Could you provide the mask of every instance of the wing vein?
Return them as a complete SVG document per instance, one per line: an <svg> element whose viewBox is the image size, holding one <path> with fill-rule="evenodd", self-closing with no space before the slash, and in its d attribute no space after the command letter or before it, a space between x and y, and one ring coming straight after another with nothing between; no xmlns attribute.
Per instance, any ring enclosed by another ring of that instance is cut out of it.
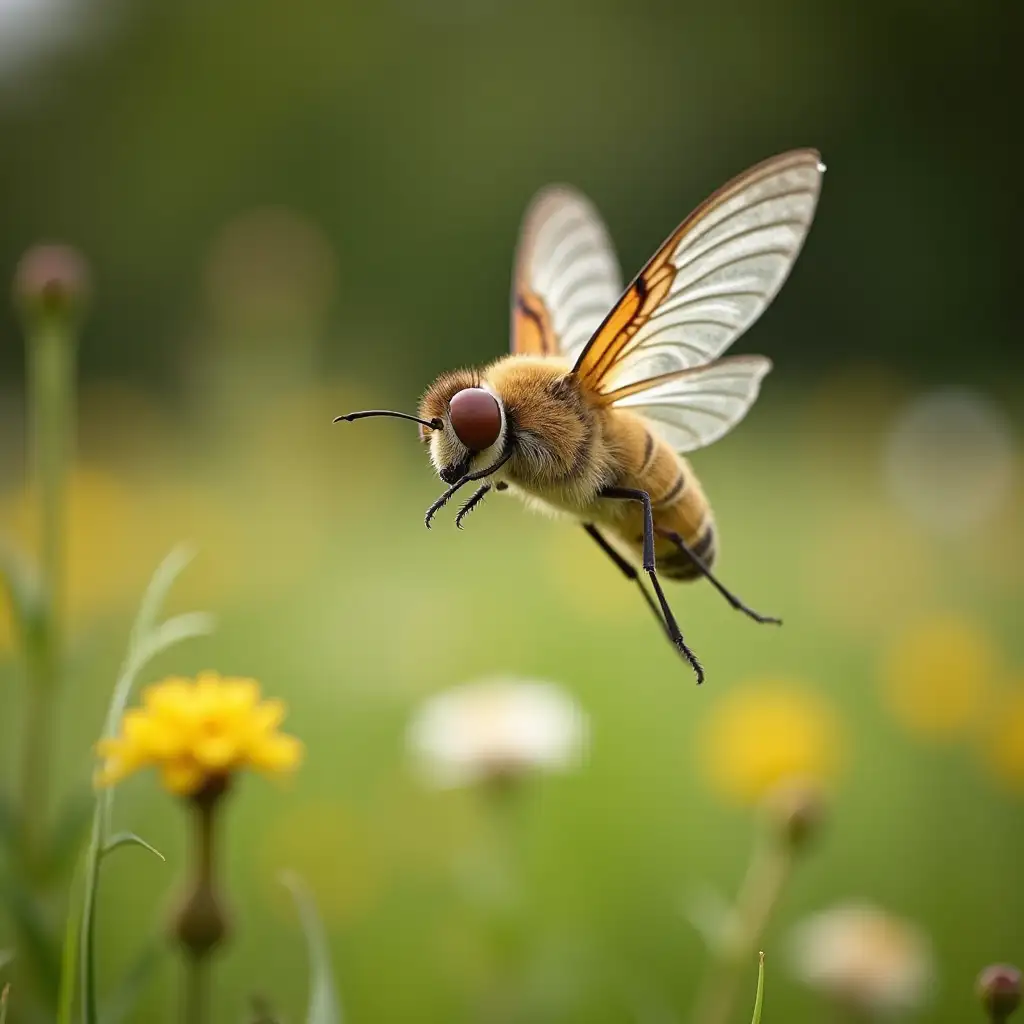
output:
<svg viewBox="0 0 1024 1024"><path fill-rule="evenodd" d="M718 220L702 226L700 230L694 233L688 233L680 239L680 243L685 242L685 246L681 245L677 246L675 252L679 252L682 248L686 248L706 237L710 232L734 219L770 202L792 198L806 194L813 198L816 190L808 185L798 188L776 193L742 206ZM802 225L810 222L799 220L796 222ZM772 224L777 222L768 222Z"/></svg>

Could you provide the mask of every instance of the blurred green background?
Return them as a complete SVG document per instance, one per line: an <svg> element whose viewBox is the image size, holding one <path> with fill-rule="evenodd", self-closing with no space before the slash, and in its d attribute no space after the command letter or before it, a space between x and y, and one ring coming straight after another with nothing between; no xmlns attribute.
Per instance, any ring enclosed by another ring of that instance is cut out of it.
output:
<svg viewBox="0 0 1024 1024"><path fill-rule="evenodd" d="M0 269L9 276L27 246L54 238L78 245L92 266L96 295L80 348L79 438L70 498L70 669L61 707L58 777L63 792L83 782L138 596L163 552L184 537L200 549L173 602L216 612L219 632L169 654L151 675L211 668L258 677L268 694L285 698L309 759L290 787L246 778L232 806L227 848L238 935L219 963L216 1019L238 1020L250 992L265 992L295 1021L306 991L306 960L279 870L289 865L307 877L327 922L343 1001L350 1021L462 1021L500 969L515 1020L667 1023L685 1019L707 958L683 909L703 883L734 890L754 832L751 804L769 780L790 771L822 777L833 795L828 828L798 873L766 940L773 1019L814 1019L816 1003L787 976L782 951L788 926L837 899L869 898L918 923L932 938L941 979L925 1020L969 1020L975 972L991 959L1023 960L1024 641L1019 629L1024 563L1019 324L1011 320L1003 241L1010 74L996 2L644 4L415 0L144 4L0 0ZM507 349L508 283L519 215L538 186L565 179L587 191L607 218L627 278L704 195L759 158L802 144L818 146L828 167L816 223L790 282L736 351L762 351L776 362L757 407L737 432L694 459L721 522L721 576L750 603L787 621L780 631L746 622L706 586L674 587L670 597L709 677L698 691L636 597L580 531L494 498L458 534L444 515L428 535L421 513L440 490L410 427L390 422L332 427L332 415L374 405L408 410L441 369L489 360ZM418 703L430 693L496 670L555 680L574 694L592 719L592 748L585 767L524 792L505 837L522 889L517 925L498 934L472 878L494 824L472 793L430 793L410 769L404 733ZM129 852L105 877L100 920L103 973L113 978L165 912L183 863L182 816L148 776L121 788L116 818L168 853L166 865ZM23 346L8 307L0 315L0 524L31 543L24 469ZM15 776L21 683L7 617L0 608L0 758L5 780ZM170 1007L176 972L169 956L134 1019L150 1020Z"/></svg>

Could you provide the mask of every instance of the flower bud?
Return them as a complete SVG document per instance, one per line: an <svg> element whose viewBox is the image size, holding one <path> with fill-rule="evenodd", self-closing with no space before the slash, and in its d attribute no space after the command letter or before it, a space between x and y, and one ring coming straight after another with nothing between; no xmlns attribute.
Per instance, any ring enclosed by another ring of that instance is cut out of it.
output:
<svg viewBox="0 0 1024 1024"><path fill-rule="evenodd" d="M1022 976L1020 970L1010 965L1002 964L989 965L982 970L977 979L976 988L979 997L993 1022L1005 1021L1017 1008L1021 1001Z"/></svg>
<svg viewBox="0 0 1024 1024"><path fill-rule="evenodd" d="M173 929L175 937L193 958L201 959L226 938L229 928L227 917L212 880L206 877L200 877L192 890L185 898L175 916Z"/></svg>
<svg viewBox="0 0 1024 1024"><path fill-rule="evenodd" d="M46 314L72 315L82 310L89 296L90 288L89 272L85 260L77 250L65 245L38 245L29 249L23 256L16 269L13 288L14 301L26 316Z"/></svg>
<svg viewBox="0 0 1024 1024"><path fill-rule="evenodd" d="M801 850L820 832L825 816L825 800L820 788L813 783L797 780L791 780L777 787L769 793L765 803L765 809L769 823L783 843L793 851Z"/></svg>
<svg viewBox="0 0 1024 1024"><path fill-rule="evenodd" d="M200 960L225 939L229 930L228 920L215 878L216 814L221 800L228 788L228 777L218 776L207 781L188 801L191 806L195 845L195 859L190 890L184 898L173 920L173 932L180 943L195 960Z"/></svg>

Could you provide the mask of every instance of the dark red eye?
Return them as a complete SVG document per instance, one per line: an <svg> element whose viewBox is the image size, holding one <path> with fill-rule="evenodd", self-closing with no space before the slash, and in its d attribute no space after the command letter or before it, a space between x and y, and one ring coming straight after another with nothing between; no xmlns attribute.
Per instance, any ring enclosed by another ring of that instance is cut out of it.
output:
<svg viewBox="0 0 1024 1024"><path fill-rule="evenodd" d="M479 452L489 447L497 440L501 430L501 412L497 400L488 392L480 388L467 388L455 394L449 404L449 413L452 426L458 438L470 451Z"/></svg>

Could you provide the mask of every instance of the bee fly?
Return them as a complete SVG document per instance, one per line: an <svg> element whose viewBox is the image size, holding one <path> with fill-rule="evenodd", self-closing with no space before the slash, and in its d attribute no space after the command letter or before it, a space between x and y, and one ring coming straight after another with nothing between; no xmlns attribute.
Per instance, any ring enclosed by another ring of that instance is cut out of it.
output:
<svg viewBox="0 0 1024 1024"><path fill-rule="evenodd" d="M712 194L677 227L624 292L608 233L590 201L567 186L551 186L538 194L525 214L516 256L511 303L511 352L484 368L443 373L425 392L417 416L384 410L350 413L335 421L385 415L417 421L433 465L448 488L427 511L425 524L465 484L481 482L455 518L458 526L492 489L512 491L531 505L572 516L629 580L635 581L671 641L703 681L704 669L685 641L664 594L658 575L677 580L705 578L737 609L759 622L780 623L750 609L711 573L719 546L711 507L684 454L710 445L732 429L748 412L772 363L757 355L721 356L758 318L782 286L804 242L816 208L824 168L815 149L786 152L752 167ZM630 553L650 580L655 603L635 566L618 548Z"/></svg>

